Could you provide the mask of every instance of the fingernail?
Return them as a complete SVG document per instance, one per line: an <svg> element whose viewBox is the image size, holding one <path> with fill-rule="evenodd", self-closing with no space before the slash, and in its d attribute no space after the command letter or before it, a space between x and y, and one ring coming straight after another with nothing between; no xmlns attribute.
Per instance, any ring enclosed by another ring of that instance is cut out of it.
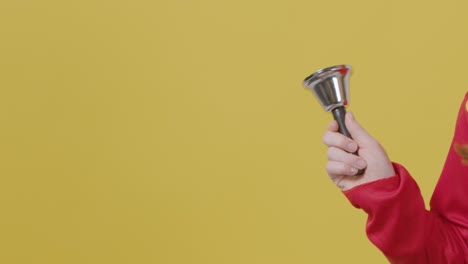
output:
<svg viewBox="0 0 468 264"><path fill-rule="evenodd" d="M352 142L348 144L348 151L350 152L354 152L357 148L357 147L356 143Z"/></svg>
<svg viewBox="0 0 468 264"><path fill-rule="evenodd" d="M350 168L350 172L354 175L359 171L355 168Z"/></svg>
<svg viewBox="0 0 468 264"><path fill-rule="evenodd" d="M352 112L348 112L349 115L351 120L354 120L354 116Z"/></svg>
<svg viewBox="0 0 468 264"><path fill-rule="evenodd" d="M357 163L358 168L363 169L366 167L366 162L363 160L358 160Z"/></svg>

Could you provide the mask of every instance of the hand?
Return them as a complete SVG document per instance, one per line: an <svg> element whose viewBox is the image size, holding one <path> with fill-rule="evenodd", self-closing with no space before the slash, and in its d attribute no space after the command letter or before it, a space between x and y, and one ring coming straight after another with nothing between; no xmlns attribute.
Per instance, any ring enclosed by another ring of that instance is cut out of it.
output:
<svg viewBox="0 0 468 264"><path fill-rule="evenodd" d="M345 117L345 121L347 128L353 139L348 138L338 132L338 125L336 121L332 121L328 126L328 130L323 137L323 141L328 147L327 155L328 159L326 166L326 171L334 183L344 191L362 184L394 176L395 174L392 164L382 146L357 123L352 113L348 112ZM356 176L358 169L365 169L364 174ZM351 153L358 151L358 156Z"/></svg>

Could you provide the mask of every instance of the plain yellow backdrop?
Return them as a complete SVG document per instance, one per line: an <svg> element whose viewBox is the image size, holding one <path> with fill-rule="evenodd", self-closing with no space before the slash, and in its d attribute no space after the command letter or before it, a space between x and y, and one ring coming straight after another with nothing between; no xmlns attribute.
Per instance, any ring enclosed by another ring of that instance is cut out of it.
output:
<svg viewBox="0 0 468 264"><path fill-rule="evenodd" d="M384 145L392 159L405 165L419 183L427 202L440 173L451 138L458 107L467 88L468 2L459 0L435 1L344 1L292 1L136 0L32 1L0 2L0 263L16 264L151 263L163 264L386 263L385 257L365 238L365 215L350 205L325 175L325 149L320 139L332 116L321 109L311 93L301 87L302 80L316 69L342 63L352 64L350 112Z"/></svg>

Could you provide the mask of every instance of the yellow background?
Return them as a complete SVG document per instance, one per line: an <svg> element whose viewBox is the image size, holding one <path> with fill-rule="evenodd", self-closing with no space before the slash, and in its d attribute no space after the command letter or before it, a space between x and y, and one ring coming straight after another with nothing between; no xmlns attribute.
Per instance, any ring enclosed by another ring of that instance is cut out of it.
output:
<svg viewBox="0 0 468 264"><path fill-rule="evenodd" d="M385 259L365 237L365 214L352 207L325 174L325 149L320 139L332 115L323 111L310 93L301 87L302 79L319 68L344 63L352 64L350 111L386 148L392 159L404 164L413 174L428 201L441 169L452 135L457 110L467 88L468 2L459 0L435 1L344 1L250 1L246 0L230 1L199 0L31 1L0 2L0 263L155 263L162 264L185 263L243 263L386 263Z"/></svg>

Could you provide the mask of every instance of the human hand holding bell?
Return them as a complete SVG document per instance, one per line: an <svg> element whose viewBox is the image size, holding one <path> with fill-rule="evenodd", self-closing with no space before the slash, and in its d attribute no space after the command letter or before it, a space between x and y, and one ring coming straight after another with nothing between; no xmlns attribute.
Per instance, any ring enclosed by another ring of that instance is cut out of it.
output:
<svg viewBox="0 0 468 264"><path fill-rule="evenodd" d="M347 65L335 65L337 66L328 67L317 71L306 78L303 82L304 87L311 90L322 106L327 112L331 111L339 126L339 132L347 137L352 138L346 127L345 122L346 107L349 103L349 78L351 71L351 66ZM365 170L359 170L356 175L361 175ZM357 156L357 151L353 153Z"/></svg>

